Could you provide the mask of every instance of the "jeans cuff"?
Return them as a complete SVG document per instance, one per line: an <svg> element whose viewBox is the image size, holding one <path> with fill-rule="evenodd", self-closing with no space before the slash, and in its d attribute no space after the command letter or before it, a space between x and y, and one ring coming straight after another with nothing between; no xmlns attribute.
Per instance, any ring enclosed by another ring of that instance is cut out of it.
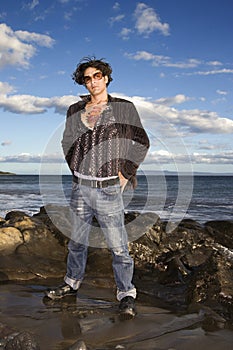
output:
<svg viewBox="0 0 233 350"><path fill-rule="evenodd" d="M134 288L128 291L123 291L117 290L117 300L120 301L124 298L124 297L129 296L133 297L135 300L137 295L136 288Z"/></svg>
<svg viewBox="0 0 233 350"><path fill-rule="evenodd" d="M65 277L64 279L65 283L66 283L72 288L75 290L77 290L80 286L82 281L81 280L77 280L70 278L66 276Z"/></svg>

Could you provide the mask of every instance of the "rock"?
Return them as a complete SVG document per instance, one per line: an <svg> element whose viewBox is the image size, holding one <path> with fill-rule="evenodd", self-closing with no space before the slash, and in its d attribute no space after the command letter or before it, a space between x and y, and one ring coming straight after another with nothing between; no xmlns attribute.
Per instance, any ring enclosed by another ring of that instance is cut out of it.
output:
<svg viewBox="0 0 233 350"><path fill-rule="evenodd" d="M22 211L10 211L12 212L8 212L5 217L5 220L9 222L8 223L13 225L16 222L18 222L25 219L26 218L30 216L28 215Z"/></svg>
<svg viewBox="0 0 233 350"><path fill-rule="evenodd" d="M0 256L0 281L11 280L24 280L32 279L36 277L45 277L63 276L66 268L66 260L67 250L66 245L61 242L54 234L46 223L36 217L31 217L22 212L16 211L18 212L11 212L6 215L5 222L1 224L0 233L0 250L2 254Z"/></svg>
<svg viewBox="0 0 233 350"><path fill-rule="evenodd" d="M1 225L5 223L6 220L4 218L0 217L0 228L1 226Z"/></svg>
<svg viewBox="0 0 233 350"><path fill-rule="evenodd" d="M219 243L228 248L233 249L233 221L210 221L205 224L206 231L207 230L210 235L210 236L214 238L215 242Z"/></svg>
<svg viewBox="0 0 233 350"><path fill-rule="evenodd" d="M23 238L21 233L17 228L13 227L3 227L5 228L0 228L0 254L3 255L8 255L14 252L19 245L23 243Z"/></svg>
<svg viewBox="0 0 233 350"><path fill-rule="evenodd" d="M69 348L68 350L88 350L86 345L84 341L80 340L81 341L78 341L70 347Z"/></svg>
<svg viewBox="0 0 233 350"><path fill-rule="evenodd" d="M10 339L6 344L4 349L7 350L40 350L39 344L38 343L34 335L28 332L21 332L13 337L13 339Z"/></svg>
<svg viewBox="0 0 233 350"><path fill-rule="evenodd" d="M15 224L15 226L21 231L24 240L24 244L20 246L17 250L17 254L21 254L33 256L42 256L42 255L46 258L57 260L62 260L65 256L65 251L64 247L59 242L51 233L50 229L48 228L46 224L35 218L30 218Z"/></svg>

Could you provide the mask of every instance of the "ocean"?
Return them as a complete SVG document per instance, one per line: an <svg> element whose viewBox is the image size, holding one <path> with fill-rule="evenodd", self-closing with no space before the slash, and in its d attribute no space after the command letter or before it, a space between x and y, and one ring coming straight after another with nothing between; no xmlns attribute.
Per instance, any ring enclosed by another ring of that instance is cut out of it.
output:
<svg viewBox="0 0 233 350"><path fill-rule="evenodd" d="M190 218L202 223L213 220L233 220L233 176L209 176L205 175L201 176L197 175L193 176L157 175L138 175L138 188L134 191L129 190L124 193L125 211L154 212L163 220L179 221L184 218ZM69 205L69 198L71 190L72 179L70 175L57 176L21 175L0 175L0 216L4 218L8 211L19 210L31 215L38 213L41 207L47 204L53 204L65 206Z"/></svg>

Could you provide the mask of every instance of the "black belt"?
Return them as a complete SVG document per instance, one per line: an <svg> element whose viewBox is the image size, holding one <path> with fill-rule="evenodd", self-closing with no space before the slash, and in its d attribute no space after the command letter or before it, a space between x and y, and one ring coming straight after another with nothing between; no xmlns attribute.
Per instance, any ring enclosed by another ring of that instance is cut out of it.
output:
<svg viewBox="0 0 233 350"><path fill-rule="evenodd" d="M119 184L119 177L113 179L109 179L101 181L97 180L91 180L78 177L74 176L73 177L74 182L75 182L81 185L88 186L94 188L104 188L110 186L112 186L116 184Z"/></svg>

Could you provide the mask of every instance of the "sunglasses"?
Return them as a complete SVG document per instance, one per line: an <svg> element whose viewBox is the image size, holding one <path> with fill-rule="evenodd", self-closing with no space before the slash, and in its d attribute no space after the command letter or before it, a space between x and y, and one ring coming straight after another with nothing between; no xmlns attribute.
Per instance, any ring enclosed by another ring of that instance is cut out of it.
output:
<svg viewBox="0 0 233 350"><path fill-rule="evenodd" d="M101 71L95 73L91 76L84 76L83 79L85 85L89 84L92 80L93 79L94 81L101 80L103 77L103 75Z"/></svg>

